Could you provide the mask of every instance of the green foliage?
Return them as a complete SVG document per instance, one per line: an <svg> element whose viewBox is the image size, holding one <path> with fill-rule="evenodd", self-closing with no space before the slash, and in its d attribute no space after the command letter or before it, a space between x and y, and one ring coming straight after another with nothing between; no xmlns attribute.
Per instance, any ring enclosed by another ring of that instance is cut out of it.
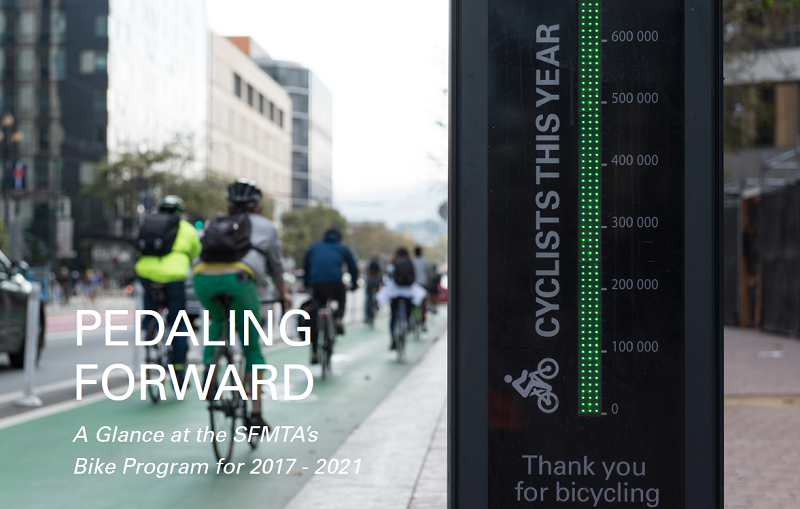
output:
<svg viewBox="0 0 800 509"><path fill-rule="evenodd" d="M194 160L191 151L179 143L174 142L157 151L152 150L127 152L112 160L105 159L97 167L94 180L82 190L86 195L104 199L109 206L121 213L122 217L136 217L138 213L137 208L143 197L150 196L159 201L168 195L176 195L183 198L190 221L205 220L217 214L227 214L226 189L233 179L210 171L203 176L196 176L187 171L187 166ZM261 213L268 218L274 218L275 201L268 196L263 196Z"/></svg>
<svg viewBox="0 0 800 509"><path fill-rule="evenodd" d="M123 217L135 217L138 213L136 209L144 196L152 195L155 191L180 180L186 169L187 164L193 160L193 155L174 142L157 151L152 150L124 152L112 160L106 158L97 166L94 180L82 190L86 194L106 200L108 205L118 210Z"/></svg>
<svg viewBox="0 0 800 509"><path fill-rule="evenodd" d="M377 256L384 260L390 259L399 247L404 247L410 251L415 245L413 239L407 235L389 230L383 223L363 223L351 226L348 238L347 243L358 259L367 260L373 256Z"/></svg>
<svg viewBox="0 0 800 509"><path fill-rule="evenodd" d="M325 231L332 227L338 228L345 236L348 224L346 220L337 210L321 206L316 206L309 208L287 212L282 215L283 232L281 240L284 256L293 258L299 267L302 262L304 255L310 244L322 238Z"/></svg>
<svg viewBox="0 0 800 509"><path fill-rule="evenodd" d="M759 57L759 51L771 49L785 45L795 32L796 9L800 6L800 0L723 0L722 32L723 40L723 55L727 82L750 83L752 79L750 72ZM764 99L763 88L747 85L729 85L724 88L723 122L724 126L724 143L727 151L759 144L760 135L765 129L768 133L773 127L774 114L772 102ZM777 56L773 61L779 68L783 64ZM767 88L771 88L771 84L764 84Z"/></svg>
<svg viewBox="0 0 800 509"><path fill-rule="evenodd" d="M9 250L9 237L7 227L4 221L0 221L0 250L8 256Z"/></svg>

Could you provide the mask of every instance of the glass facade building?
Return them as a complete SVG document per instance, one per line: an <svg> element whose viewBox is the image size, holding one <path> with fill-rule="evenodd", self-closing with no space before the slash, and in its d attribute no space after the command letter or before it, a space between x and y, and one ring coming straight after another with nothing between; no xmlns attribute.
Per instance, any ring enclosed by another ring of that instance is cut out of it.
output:
<svg viewBox="0 0 800 509"><path fill-rule="evenodd" d="M29 167L28 196L19 200L18 213L24 234L23 256L37 263L41 253L58 243L57 255L50 249L48 256L53 263L74 258L73 266L101 268L98 261L130 262L133 254L124 238L133 237L139 221L121 215L103 199L81 193L94 178L96 166L105 156L112 158L125 151L145 148L155 150L178 138L191 147L195 157L194 170L203 171L207 163L208 97L208 34L204 0L7 0L0 2L0 69L3 77L2 112L11 112L17 120L15 127L25 134L19 149L19 159Z"/></svg>
<svg viewBox="0 0 800 509"><path fill-rule="evenodd" d="M313 72L295 63L262 59L254 59L259 66L288 91L292 100L292 209L299 209L315 205L332 206L332 96L330 92Z"/></svg>

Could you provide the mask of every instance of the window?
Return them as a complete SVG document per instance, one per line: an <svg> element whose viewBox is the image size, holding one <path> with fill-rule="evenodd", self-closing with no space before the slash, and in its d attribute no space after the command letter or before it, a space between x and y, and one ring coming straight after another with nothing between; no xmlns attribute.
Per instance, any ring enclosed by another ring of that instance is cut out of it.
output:
<svg viewBox="0 0 800 509"><path fill-rule="evenodd" d="M242 91L241 90L241 84L242 84L240 76L236 74L234 74L234 92L236 96L241 98Z"/></svg>
<svg viewBox="0 0 800 509"><path fill-rule="evenodd" d="M23 85L19 87L19 107L21 111L29 111L33 110L34 100L34 89L32 85Z"/></svg>
<svg viewBox="0 0 800 509"><path fill-rule="evenodd" d="M101 145L105 145L106 141L106 126L99 126L94 128L93 135L93 142Z"/></svg>
<svg viewBox="0 0 800 509"><path fill-rule="evenodd" d="M97 37L106 37L108 34L108 18L107 14L97 14L94 19L94 35Z"/></svg>
<svg viewBox="0 0 800 509"><path fill-rule="evenodd" d="M304 152L293 152L292 157L292 171L302 173L308 173L308 154Z"/></svg>
<svg viewBox="0 0 800 509"><path fill-rule="evenodd" d="M284 125L284 114L283 110L278 110L278 125L281 127L285 126Z"/></svg>
<svg viewBox="0 0 800 509"><path fill-rule="evenodd" d="M42 88L39 93L39 110L40 114L45 115L49 115L50 107L49 92L49 88Z"/></svg>
<svg viewBox="0 0 800 509"><path fill-rule="evenodd" d="M85 185L90 183L94 180L96 164L92 162L81 162L79 165L79 180L80 184Z"/></svg>
<svg viewBox="0 0 800 509"><path fill-rule="evenodd" d="M263 114L264 112L264 96L261 94L259 94L258 98L258 109L259 113Z"/></svg>
<svg viewBox="0 0 800 509"><path fill-rule="evenodd" d="M308 199L308 179L304 178L292 178L292 198L299 198Z"/></svg>
<svg viewBox="0 0 800 509"><path fill-rule="evenodd" d="M30 40L33 36L35 31L36 17L36 13L31 11L23 11L20 15L19 19L19 23L20 35L23 39Z"/></svg>
<svg viewBox="0 0 800 509"><path fill-rule="evenodd" d="M99 73L105 73L107 70L107 54L103 53L96 56L95 63L95 71Z"/></svg>
<svg viewBox="0 0 800 509"><path fill-rule="evenodd" d="M105 113L107 108L107 94L105 89L101 91L95 91L93 98L93 111L99 113Z"/></svg>
<svg viewBox="0 0 800 509"><path fill-rule="evenodd" d="M41 127L39 131L39 149L46 152L50 150L50 133L48 127Z"/></svg>
<svg viewBox="0 0 800 509"><path fill-rule="evenodd" d="M247 85L247 103L252 107L254 103L254 90L252 86L251 85Z"/></svg>
<svg viewBox="0 0 800 509"><path fill-rule="evenodd" d="M50 53L50 67L52 70L52 78L56 80L64 79L66 74L66 56L64 48L51 48Z"/></svg>
<svg viewBox="0 0 800 509"><path fill-rule="evenodd" d="M270 102L269 105L269 116L270 120L274 121L275 119L275 107L274 103Z"/></svg>
<svg viewBox="0 0 800 509"><path fill-rule="evenodd" d="M35 183L36 187L40 189L48 187L49 183L48 160L43 158L36 158L34 164L34 171Z"/></svg>
<svg viewBox="0 0 800 509"><path fill-rule="evenodd" d="M294 146L308 146L308 137L309 123L308 119L302 118L294 118L292 124L292 142Z"/></svg>
<svg viewBox="0 0 800 509"><path fill-rule="evenodd" d="M79 55L79 69L80 73L85 74L95 73L95 66L96 52L93 50L82 50Z"/></svg>
<svg viewBox="0 0 800 509"><path fill-rule="evenodd" d="M59 43L64 42L64 36L66 32L66 17L62 11L52 12L50 21L51 41L53 43Z"/></svg>
<svg viewBox="0 0 800 509"><path fill-rule="evenodd" d="M28 77L31 75L34 68L34 58L35 60L34 50L30 48L24 48L19 50L19 61L18 65L20 74L22 78Z"/></svg>
<svg viewBox="0 0 800 509"><path fill-rule="evenodd" d="M308 113L309 99L308 95L304 94L298 94L292 93L290 94L292 101L293 111L301 113Z"/></svg>
<svg viewBox="0 0 800 509"><path fill-rule="evenodd" d="M79 70L82 74L105 73L107 70L107 55L104 53L98 53L94 50L82 50L79 55Z"/></svg>

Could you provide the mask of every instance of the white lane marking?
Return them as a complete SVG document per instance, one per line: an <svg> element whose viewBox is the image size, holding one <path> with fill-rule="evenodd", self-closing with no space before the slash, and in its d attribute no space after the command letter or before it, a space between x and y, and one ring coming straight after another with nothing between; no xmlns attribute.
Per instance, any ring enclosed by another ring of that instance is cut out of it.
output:
<svg viewBox="0 0 800 509"><path fill-rule="evenodd" d="M34 389L35 394L40 395L69 388L76 388L76 379L72 378L40 386ZM20 399L23 395L23 391L22 390L0 395L0 404L2 404ZM85 377L86 380L98 380L102 378L102 373L99 374Z"/></svg>
<svg viewBox="0 0 800 509"><path fill-rule="evenodd" d="M0 430L47 416L85 406L107 399L106 394L102 391L85 397L80 401L74 400L70 400L58 403L15 415L0 419ZM123 387L116 391L110 391L115 394L122 394L127 387ZM137 389L139 384L137 382L134 388L134 393Z"/></svg>
<svg viewBox="0 0 800 509"><path fill-rule="evenodd" d="M62 331L60 332L46 332L45 337L47 341L58 341L68 339L76 340L77 336L77 331ZM105 334L105 330L101 329L90 331L84 331L83 335L84 337L99 336L103 337Z"/></svg>

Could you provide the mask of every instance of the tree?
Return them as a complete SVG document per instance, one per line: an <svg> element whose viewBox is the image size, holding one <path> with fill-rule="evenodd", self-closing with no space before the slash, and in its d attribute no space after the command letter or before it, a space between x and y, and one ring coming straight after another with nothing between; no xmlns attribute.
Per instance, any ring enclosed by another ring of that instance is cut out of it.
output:
<svg viewBox="0 0 800 509"><path fill-rule="evenodd" d="M770 50L791 43L796 44L797 23L796 10L800 4L800 0L723 0L723 57L725 61L726 81L731 82L748 83L750 71L763 50ZM774 121L774 106L770 98L771 84L755 85L736 85L724 87L723 121L725 130L724 140L726 149L732 150L757 144L760 133L769 133ZM780 58L775 56L775 64L781 66ZM790 70L787 64L786 71Z"/></svg>
<svg viewBox="0 0 800 509"><path fill-rule="evenodd" d="M185 174L186 166L194 159L190 152L182 150L177 143L167 145L160 150L131 151L120 154L118 158L111 159L107 157L96 167L95 179L83 189L87 194L106 199L112 207L116 208L122 217L136 217L139 213L139 206L145 197L157 189L167 185L179 175Z"/></svg>
<svg viewBox="0 0 800 509"><path fill-rule="evenodd" d="M5 222L0 221L0 251L8 255L9 251L8 247L9 239L7 228Z"/></svg>
<svg viewBox="0 0 800 509"><path fill-rule="evenodd" d="M335 227L345 236L348 224L346 220L337 210L321 206L315 206L308 208L287 212L282 215L283 233L281 238L284 256L294 259L297 264L301 264L306 251L312 242L321 239L324 233L330 228Z"/></svg>
<svg viewBox="0 0 800 509"><path fill-rule="evenodd" d="M410 236L389 230L383 223L360 223L362 224L352 225L349 233L347 243L359 259L368 259L375 255L384 260L391 258L399 247L404 247L410 251L414 245L414 241Z"/></svg>
<svg viewBox="0 0 800 509"><path fill-rule="evenodd" d="M214 172L208 172L204 175L192 175L186 168L193 160L193 156L189 150L176 141L157 151L150 150L125 152L113 160L105 159L98 166L94 180L84 189L85 193L104 199L124 217L136 217L139 213L139 205L145 197L153 199L154 205L168 195L177 195L183 199L186 207L186 212L193 221L207 219L221 213L227 213L226 190L232 179ZM272 219L276 202L266 194L262 200L262 214Z"/></svg>

